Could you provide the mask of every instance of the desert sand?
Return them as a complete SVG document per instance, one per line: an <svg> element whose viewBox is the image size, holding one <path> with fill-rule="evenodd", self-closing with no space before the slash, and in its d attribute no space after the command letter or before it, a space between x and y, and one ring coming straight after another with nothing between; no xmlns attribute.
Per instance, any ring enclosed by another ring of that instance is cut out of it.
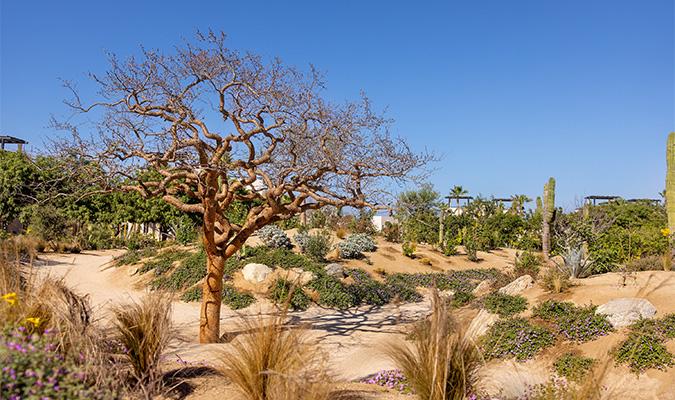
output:
<svg viewBox="0 0 675 400"><path fill-rule="evenodd" d="M331 372L346 398L401 399L414 397L390 392L380 387L353 382L381 370L395 368L382 352L383 342L403 339L408 324L424 317L429 311L429 300L418 303L392 304L381 307L364 306L346 311L326 309L315 306L304 312L291 312L291 323L306 325L322 350L326 352ZM93 305L104 313L109 305L137 299L144 294L142 278L134 274L136 266L114 267L111 261L121 251L97 251L73 255L44 255L40 272L61 277L78 293L89 295ZM622 297L643 297L653 303L658 310L657 317L675 312L675 272L650 271L637 273L627 280L619 273L610 273L579 280L568 292L553 297L537 285L523 293L531 307L549 298L571 301L577 304L601 304L609 300ZM534 359L526 362L490 361L481 368L482 388L498 398L520 395L530 385L544 382L550 377L552 361L562 353L573 350L604 360L611 349L625 337L626 329L581 345L567 343L547 349ZM515 251L508 248L478 255L483 260L478 263L469 262L464 255L448 257L422 245L418 250L418 258L427 257L432 261L431 267L401 255L400 245L380 241L378 252L368 254L369 261L351 260L344 264L348 267L359 267L371 272L382 269L388 272L428 272L477 268L496 268L504 271L512 267ZM199 304L175 301L173 305L173 319L182 337L165 357L169 366L180 360L191 365L216 365L228 343L203 345L196 342L199 319ZM609 365L606 384L608 399L675 399L675 367L664 371L650 370L638 377L623 366L618 366ZM219 377L205 376L190 380L191 388L186 394L188 399L227 398L233 391ZM242 318L273 312L274 306L260 297L255 304L237 313L223 306L221 328L223 333L239 331ZM479 310L466 307L456 314L460 323L467 325ZM669 349L675 352L675 342L669 341Z"/></svg>

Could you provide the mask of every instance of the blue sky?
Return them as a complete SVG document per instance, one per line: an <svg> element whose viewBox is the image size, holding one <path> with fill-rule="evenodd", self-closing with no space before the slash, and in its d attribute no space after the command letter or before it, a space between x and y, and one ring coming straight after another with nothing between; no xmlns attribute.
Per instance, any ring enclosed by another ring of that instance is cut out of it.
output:
<svg viewBox="0 0 675 400"><path fill-rule="evenodd" d="M392 131L407 138L418 149L428 148L443 156L429 180L444 194L452 185L461 184L473 194L505 196L520 192L537 197L549 175L557 178L559 204L570 209L585 194L614 194L626 197L657 197L664 184L666 135L675 128L675 14L673 0L491 1L433 2L361 1L209 2L81 1L3 1L1 10L0 133L27 138L35 151L53 131L47 127L50 115L63 116L67 111L61 100L67 96L58 78L79 81L86 91L86 73L105 71L105 50L125 56L137 51L140 46L167 49L200 28L226 31L231 47L282 58L286 63L303 67L311 63L327 73L328 96L337 101L357 98L361 89L395 121Z"/></svg>

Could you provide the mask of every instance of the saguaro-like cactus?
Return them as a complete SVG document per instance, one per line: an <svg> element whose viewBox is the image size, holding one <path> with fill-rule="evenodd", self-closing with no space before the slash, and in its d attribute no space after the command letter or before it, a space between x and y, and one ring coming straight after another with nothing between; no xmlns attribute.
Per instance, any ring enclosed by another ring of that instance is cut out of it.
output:
<svg viewBox="0 0 675 400"><path fill-rule="evenodd" d="M555 179L551 177L548 182L544 187L543 199L542 232L542 250L544 258L548 261L550 252L550 233L551 225L553 221L555 213Z"/></svg>
<svg viewBox="0 0 675 400"><path fill-rule="evenodd" d="M666 156L667 158L666 187L665 199L668 219L668 227L671 233L675 233L675 132L671 132L668 136L667 145L667 152Z"/></svg>

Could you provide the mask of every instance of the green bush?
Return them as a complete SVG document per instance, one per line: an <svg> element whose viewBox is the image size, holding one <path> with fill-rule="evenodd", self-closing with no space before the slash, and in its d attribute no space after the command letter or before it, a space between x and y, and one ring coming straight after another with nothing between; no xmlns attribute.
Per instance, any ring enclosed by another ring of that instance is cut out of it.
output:
<svg viewBox="0 0 675 400"><path fill-rule="evenodd" d="M180 297L181 301L188 302L196 302L201 300L203 295L203 290L200 284L199 286L194 286L186 290Z"/></svg>
<svg viewBox="0 0 675 400"><path fill-rule="evenodd" d="M521 296L514 296L497 292L494 292L487 295L483 300L483 306L489 311L503 317L509 317L517 314L527 309L527 300Z"/></svg>
<svg viewBox="0 0 675 400"><path fill-rule="evenodd" d="M274 283L270 292L269 297L275 304L282 305L287 303L291 310L300 311L304 311L309 307L311 300L304 292L301 287L295 285L287 280L279 277Z"/></svg>
<svg viewBox="0 0 675 400"><path fill-rule="evenodd" d="M400 227L398 223L394 223L387 221L384 225L382 229L382 235L387 242L394 243L400 243L401 237Z"/></svg>
<svg viewBox="0 0 675 400"><path fill-rule="evenodd" d="M174 269L170 275L162 275L150 282L150 285L153 290L162 289L177 291L194 285L206 276L206 254L203 248L183 259L179 265Z"/></svg>
<svg viewBox="0 0 675 400"><path fill-rule="evenodd" d="M499 359L514 358L519 361L523 361L532 358L541 350L552 345L555 340L555 336L545 328L530 324L527 320L520 318L498 320L488 331L486 335L482 338L481 343L484 353L485 358L488 360L496 358Z"/></svg>
<svg viewBox="0 0 675 400"><path fill-rule="evenodd" d="M359 258L363 256L362 252L371 252L376 250L376 243L370 235L362 233L350 234L347 238L338 244L340 258L349 259Z"/></svg>
<svg viewBox="0 0 675 400"><path fill-rule="evenodd" d="M569 302L559 302L552 300L547 300L533 309L533 316L552 322L555 326L556 333L562 336L567 340L579 342L584 342L596 339L597 337L606 335L614 330L606 316L595 313L596 307L594 306L578 307Z"/></svg>
<svg viewBox="0 0 675 400"><path fill-rule="evenodd" d="M627 364L633 373L638 374L652 368L662 370L675 365L674 357L667 349L663 343L662 339L655 335L632 332L626 340L621 343L614 353L614 357L617 364Z"/></svg>
<svg viewBox="0 0 675 400"><path fill-rule="evenodd" d="M254 296L248 293L241 292L236 289L232 284L225 283L223 287L222 299L222 303L225 304L234 310L242 309L247 307L253 304L256 300Z"/></svg>
<svg viewBox="0 0 675 400"><path fill-rule="evenodd" d="M158 251L156 248L145 248L138 250L130 250L119 256L114 259L116 265L133 265L139 263L143 259L155 256Z"/></svg>
<svg viewBox="0 0 675 400"><path fill-rule="evenodd" d="M319 295L318 304L325 307L341 309L346 309L357 305L352 295L348 290L346 285L342 283L339 279L327 275L324 273L317 276L318 277L308 284L308 287L316 291Z"/></svg>
<svg viewBox="0 0 675 400"><path fill-rule="evenodd" d="M93 250L109 249L117 247L117 241L115 237L113 229L108 224L92 224L89 228L85 242L85 248Z"/></svg>
<svg viewBox="0 0 675 400"><path fill-rule="evenodd" d="M536 279L539 273L543 260L540 256L528 251L526 251L516 256L513 273L515 277L519 277L525 275L529 275L535 279Z"/></svg>
<svg viewBox="0 0 675 400"><path fill-rule="evenodd" d="M411 258L413 258L416 250L416 244L413 242L404 242L402 245L402 252L404 256Z"/></svg>
<svg viewBox="0 0 675 400"><path fill-rule="evenodd" d="M450 305L456 308L461 307L469 303L475 299L473 293L465 291L458 291L450 298Z"/></svg>
<svg viewBox="0 0 675 400"><path fill-rule="evenodd" d="M302 253L306 255L315 261L320 262L324 261L326 256L331 250L333 246L332 239L329 232L325 231L322 231L314 234L304 234L300 233L295 236L295 240L298 244Z"/></svg>
<svg viewBox="0 0 675 400"><path fill-rule="evenodd" d="M558 375L567 379L570 381L578 382L582 382L589 372L595 363L594 359L571 353L567 353L555 360L553 365L555 371Z"/></svg>
<svg viewBox="0 0 675 400"><path fill-rule="evenodd" d="M170 249L161 253L160 253L151 260L145 262L141 268L137 272L142 274L154 270L156 276L162 275L171 269L175 262L186 258L190 256L189 252Z"/></svg>

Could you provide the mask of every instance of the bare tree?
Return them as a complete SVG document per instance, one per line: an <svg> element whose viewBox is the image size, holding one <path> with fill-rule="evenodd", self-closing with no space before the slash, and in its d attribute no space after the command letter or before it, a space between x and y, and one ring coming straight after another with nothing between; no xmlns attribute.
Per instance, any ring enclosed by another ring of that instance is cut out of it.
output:
<svg viewBox="0 0 675 400"><path fill-rule="evenodd" d="M209 32L179 46L171 53L143 50L141 56L122 61L110 55L110 69L102 76L91 75L98 88L98 100L86 104L72 83L66 83L74 95L67 103L78 113L87 113L89 118L80 125L70 122L57 125L72 132L69 151L98 164L112 189L137 192L146 197L159 197L185 213L196 213L202 215L203 241L207 257L200 321L200 342L216 342L219 338L221 296L225 261L239 250L246 240L261 227L306 211L327 206L378 207L390 182L409 180L413 172L430 161L429 155L414 153L402 139L392 137L387 131L388 121L373 112L367 98L341 105L331 104L322 97L323 78L314 68L305 73L286 66L279 60L265 61L262 57L227 49L223 33ZM253 203L243 223L237 224L227 218L226 211L236 201ZM139 171L152 171L157 179L140 178ZM93 132L87 140L83 126Z"/></svg>

